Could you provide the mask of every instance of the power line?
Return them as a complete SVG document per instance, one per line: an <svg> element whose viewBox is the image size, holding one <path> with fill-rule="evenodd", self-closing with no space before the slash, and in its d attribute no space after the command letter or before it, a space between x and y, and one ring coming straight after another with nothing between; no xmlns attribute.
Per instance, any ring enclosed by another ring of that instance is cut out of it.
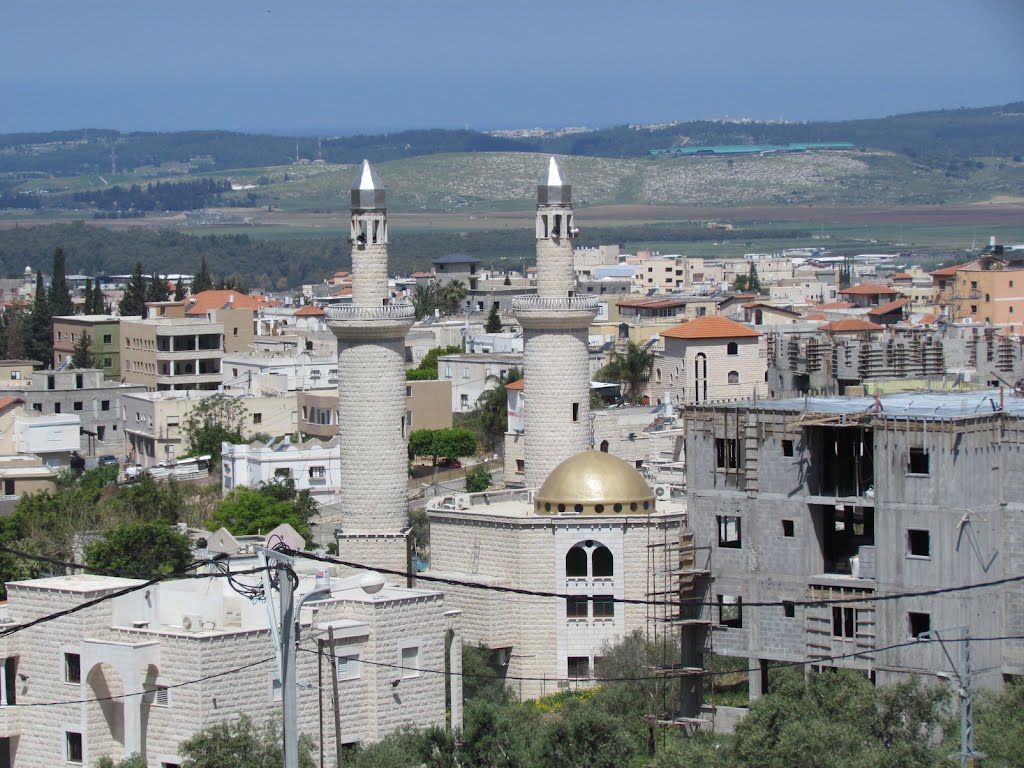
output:
<svg viewBox="0 0 1024 768"><path fill-rule="evenodd" d="M525 596L564 599L585 597L588 595L561 593L552 591L538 590L468 581L447 577L430 575L352 562L329 556L320 556L313 553L288 550L289 554L323 562L340 565L359 570L373 570L379 573L430 582ZM853 597L742 602L743 607L779 607L791 605L805 607L868 602L883 602L907 598L941 595L994 587L1024 581L1024 575L1016 575L985 582L882 595L874 594ZM669 601L607 596L608 602L634 605L665 607L677 607L706 604L702 598L688 598Z"/></svg>

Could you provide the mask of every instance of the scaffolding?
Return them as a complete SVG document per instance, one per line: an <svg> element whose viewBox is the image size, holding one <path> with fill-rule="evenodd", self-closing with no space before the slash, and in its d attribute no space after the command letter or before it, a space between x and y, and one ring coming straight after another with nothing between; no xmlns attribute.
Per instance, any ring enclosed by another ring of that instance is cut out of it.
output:
<svg viewBox="0 0 1024 768"><path fill-rule="evenodd" d="M648 590L647 641L654 654L650 668L655 678L654 686L648 698L648 714L649 753L653 754L659 731L676 727L689 737L700 730L714 731L714 677L705 676L704 657L712 652L711 546L697 546L693 533L688 527L671 532L679 535L673 538L665 531L661 541L648 543ZM705 704L704 680L710 681L710 705Z"/></svg>

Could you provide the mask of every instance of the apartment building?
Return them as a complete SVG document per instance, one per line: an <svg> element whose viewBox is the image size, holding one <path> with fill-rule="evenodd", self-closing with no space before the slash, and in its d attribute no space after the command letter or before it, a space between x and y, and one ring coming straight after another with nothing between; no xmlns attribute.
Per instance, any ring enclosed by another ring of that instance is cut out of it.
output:
<svg viewBox="0 0 1024 768"><path fill-rule="evenodd" d="M224 353L224 324L201 317L195 318L159 313L167 306L147 305L151 316L144 318L121 318L121 378L126 383L143 385L148 391L181 390L216 390L222 383L221 361Z"/></svg>
<svg viewBox="0 0 1024 768"><path fill-rule="evenodd" d="M239 445L224 443L222 454L222 488L224 495L239 486L257 487L266 483L291 479L298 491L308 490L314 499L323 504L333 502L340 491L341 477L340 439L336 436L326 442L316 439L294 444L288 437L266 443L258 442Z"/></svg>
<svg viewBox="0 0 1024 768"><path fill-rule="evenodd" d="M524 370L524 356L520 354L479 353L446 355L438 357L438 379L449 383L451 387L451 412L466 412L474 409L481 394L497 385L495 379L515 368Z"/></svg>
<svg viewBox="0 0 1024 768"><path fill-rule="evenodd" d="M76 345L84 333L90 338L90 350L94 358L94 366L103 371L105 378L117 379L121 377L120 346L120 317L108 315L71 315L53 317L53 367L58 368L72 357Z"/></svg>

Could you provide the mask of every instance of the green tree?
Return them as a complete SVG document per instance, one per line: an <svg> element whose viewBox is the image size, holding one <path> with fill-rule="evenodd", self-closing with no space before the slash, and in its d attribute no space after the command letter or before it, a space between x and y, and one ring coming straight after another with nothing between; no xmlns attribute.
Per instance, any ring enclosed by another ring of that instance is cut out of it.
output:
<svg viewBox="0 0 1024 768"><path fill-rule="evenodd" d="M281 524L287 523L308 540L310 535L309 522L317 510L317 506L308 491L296 492L293 480L289 479L284 482L268 483L256 488L240 486L231 491L218 505L206 524L208 531L224 527L236 535L264 534Z"/></svg>
<svg viewBox="0 0 1024 768"><path fill-rule="evenodd" d="M280 728L276 721L269 720L261 726L257 726L248 716L242 715L239 719L211 725L198 732L178 746L183 759L182 768L283 768L283 750ZM299 768L315 768L312 741L303 734L299 740Z"/></svg>
<svg viewBox="0 0 1024 768"><path fill-rule="evenodd" d="M204 291L212 290L214 286L213 280L208 268L205 254L201 258L199 271L194 275L191 287L191 294L195 295Z"/></svg>
<svg viewBox="0 0 1024 768"><path fill-rule="evenodd" d="M213 463L219 465L221 454L221 444L225 442L237 444L245 441L244 429L246 409L240 400L225 393L219 392L199 401L188 413L184 421L184 430L188 438L188 448L186 456L211 455Z"/></svg>
<svg viewBox="0 0 1024 768"><path fill-rule="evenodd" d="M414 456L431 456L435 466L438 457L453 459L473 455L477 449L477 437L472 431L459 428L450 429L423 429L414 431L410 434L408 446L410 454Z"/></svg>
<svg viewBox="0 0 1024 768"><path fill-rule="evenodd" d="M85 314L91 314L100 315L109 313L104 295L99 280L97 280L90 293L89 286L87 281Z"/></svg>
<svg viewBox="0 0 1024 768"><path fill-rule="evenodd" d="M418 284L414 286L410 295L410 300L414 308L415 314L417 320L422 319L433 313L435 306L435 295L433 289L433 283L426 285Z"/></svg>
<svg viewBox="0 0 1024 768"><path fill-rule="evenodd" d="M748 275L741 275L737 274L732 285L732 288L737 291L746 291L748 284Z"/></svg>
<svg viewBox="0 0 1024 768"><path fill-rule="evenodd" d="M53 254L52 274L50 290L48 294L51 316L65 316L74 314L74 305L71 298L66 278L66 262L63 248L57 247Z"/></svg>
<svg viewBox="0 0 1024 768"><path fill-rule="evenodd" d="M852 270L849 257L845 257L839 271L839 289L842 290L850 287L852 283Z"/></svg>
<svg viewBox="0 0 1024 768"><path fill-rule="evenodd" d="M156 272L153 272L147 285L146 292L146 302L161 302L168 301L170 297L170 290L167 280Z"/></svg>
<svg viewBox="0 0 1024 768"><path fill-rule="evenodd" d="M78 368L95 368L95 357L92 352L91 347L91 336L83 330L75 344L71 360L73 367Z"/></svg>
<svg viewBox="0 0 1024 768"><path fill-rule="evenodd" d="M978 696L974 705L975 739L975 749L987 754L982 764L988 768L1019 768L1024 754L1024 719L1020 716L1024 708L1024 683L1019 681L1008 682L1001 692L982 691ZM952 748L945 751L959 751L959 732L951 730L946 744Z"/></svg>
<svg viewBox="0 0 1024 768"><path fill-rule="evenodd" d="M490 487L492 478L484 464L477 464L470 469L465 475L466 488L469 493L477 493L485 491Z"/></svg>
<svg viewBox="0 0 1024 768"><path fill-rule="evenodd" d="M451 315L459 313L461 306L461 302L465 299L467 292L465 285L460 281L454 279L442 284L431 284L435 287L436 293L436 306L440 309L442 314Z"/></svg>
<svg viewBox="0 0 1024 768"><path fill-rule="evenodd" d="M748 274L747 283L747 290L760 294L762 290L755 261L751 261Z"/></svg>
<svg viewBox="0 0 1024 768"><path fill-rule="evenodd" d="M180 275L176 283L173 297L174 301L183 301L186 297L187 293L183 283L183 279Z"/></svg>
<svg viewBox="0 0 1024 768"><path fill-rule="evenodd" d="M646 384L650 379L654 366L654 352L648 348L633 342L628 342L624 353L613 351L607 364L597 374L598 380L616 382L622 384L624 397L631 403L639 403Z"/></svg>
<svg viewBox="0 0 1024 768"><path fill-rule="evenodd" d="M537 764L570 768L619 768L630 764L637 751L637 740L624 722L596 708L576 705L560 718L549 723L540 735L537 746Z"/></svg>
<svg viewBox="0 0 1024 768"><path fill-rule="evenodd" d="M498 310L497 303L493 303L483 327L486 333L499 333L502 329L502 325Z"/></svg>
<svg viewBox="0 0 1024 768"><path fill-rule="evenodd" d="M140 753L135 753L130 756L116 762L108 756L104 756L98 759L95 764L95 768L148 768L145 759Z"/></svg>
<svg viewBox="0 0 1024 768"><path fill-rule="evenodd" d="M142 475L136 482L120 488L116 494L105 500L104 508L120 520L161 520L168 523L174 523L182 517L185 504L180 485L172 478L165 480L157 480L147 473ZM83 479L89 474L85 472Z"/></svg>
<svg viewBox="0 0 1024 768"><path fill-rule="evenodd" d="M27 321L23 326L23 339L22 346L28 358L40 361L45 369L51 367L53 356L52 346L53 342L53 329L52 316L43 279L42 272L37 272L36 291L31 311Z"/></svg>
<svg viewBox="0 0 1024 768"><path fill-rule="evenodd" d="M494 387L483 392L478 399L477 408L480 417L479 421L481 430L486 437L490 439L492 450L496 443L507 430L507 421L508 407L506 386L523 378L521 369L513 368L496 376L492 375L487 377L487 383L494 383Z"/></svg>
<svg viewBox="0 0 1024 768"><path fill-rule="evenodd" d="M119 312L122 317L129 316L144 316L147 291L147 282L143 270L141 262L136 262L132 275L124 289L124 294L119 304Z"/></svg>
<svg viewBox="0 0 1024 768"><path fill-rule="evenodd" d="M179 533L173 525L162 521L138 521L123 523L105 533L103 537L87 545L85 549L86 564L91 568L118 571L143 575L173 573L183 571L193 559L191 540L186 534Z"/></svg>
<svg viewBox="0 0 1024 768"><path fill-rule="evenodd" d="M444 355L458 354L463 352L463 348L455 344L443 347L435 347L429 350L424 356L417 368L407 370L407 380L438 380L438 357Z"/></svg>

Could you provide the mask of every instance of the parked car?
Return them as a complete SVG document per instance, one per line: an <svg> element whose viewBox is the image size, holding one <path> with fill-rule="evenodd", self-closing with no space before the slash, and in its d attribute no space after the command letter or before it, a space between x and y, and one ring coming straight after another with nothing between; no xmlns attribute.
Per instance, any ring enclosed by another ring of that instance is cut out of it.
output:
<svg viewBox="0 0 1024 768"><path fill-rule="evenodd" d="M442 468L455 469L463 468L460 459L455 459L443 458L438 460L438 466Z"/></svg>
<svg viewBox="0 0 1024 768"><path fill-rule="evenodd" d="M119 462L116 456L112 455L101 455L98 460L98 466L112 466L117 467L119 466Z"/></svg>

